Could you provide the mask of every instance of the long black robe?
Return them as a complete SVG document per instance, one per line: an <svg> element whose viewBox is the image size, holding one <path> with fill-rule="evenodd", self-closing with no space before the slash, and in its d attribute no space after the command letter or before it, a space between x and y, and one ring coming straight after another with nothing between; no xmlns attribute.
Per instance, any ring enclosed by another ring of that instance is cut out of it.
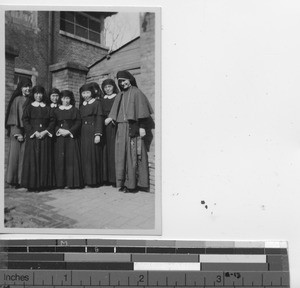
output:
<svg viewBox="0 0 300 288"><path fill-rule="evenodd" d="M101 104L99 100L94 100L93 102L91 101L86 105L80 105L80 113L82 121L81 132L81 155L84 185L91 186L100 186L103 182L103 169L101 143L96 144L94 143L95 135L103 135L103 116L102 108Z"/></svg>
<svg viewBox="0 0 300 288"><path fill-rule="evenodd" d="M46 135L42 140L32 136L36 131L40 132L46 130L53 136L55 121L51 108L47 106L43 107L35 107L31 104L26 107L23 114L23 122L26 134L26 142L21 185L26 188L37 191L45 189L49 189L53 187L53 160L51 139L49 135Z"/></svg>
<svg viewBox="0 0 300 288"><path fill-rule="evenodd" d="M104 125L104 128L102 140L101 140L103 152L103 178L104 182L108 182L114 184L115 184L116 180L115 171L115 148L116 128L116 124L112 122L111 121L108 125ZM115 98L115 97L111 99L107 98L102 100L104 121L107 118L113 105Z"/></svg>
<svg viewBox="0 0 300 288"><path fill-rule="evenodd" d="M21 135L25 138L24 129L22 118L23 114L23 106L27 98L21 95L16 97L13 101L10 107L7 117L7 121L6 125L9 127L10 139L8 158L7 164L6 175L6 182L11 185L20 185L21 183L22 172L24 155L25 145L25 140L20 142L15 138L19 135Z"/></svg>
<svg viewBox="0 0 300 288"><path fill-rule="evenodd" d="M144 141L139 135L139 128L146 128L144 125L153 112L153 110L146 96L135 86L131 86L127 91L120 92L116 97L113 106L109 115L117 124L117 128L115 152L116 174L116 187L125 186L130 189L136 189L137 187L148 188L149 186L149 173L147 149L146 149Z"/></svg>
<svg viewBox="0 0 300 288"><path fill-rule="evenodd" d="M54 153L55 172L56 184L57 188L62 188L66 187L71 188L81 188L83 185L83 180L81 162L80 149L79 136L81 125L81 120L79 111L76 107L72 106L69 110L63 110L59 108L54 110L54 114L56 121L55 130ZM60 128L65 129L70 131L72 135L66 136L59 135L58 131Z"/></svg>

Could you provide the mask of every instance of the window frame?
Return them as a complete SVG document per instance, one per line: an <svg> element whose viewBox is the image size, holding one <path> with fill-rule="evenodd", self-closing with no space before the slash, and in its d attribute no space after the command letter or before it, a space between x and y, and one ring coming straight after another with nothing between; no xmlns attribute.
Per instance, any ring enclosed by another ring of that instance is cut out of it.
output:
<svg viewBox="0 0 300 288"><path fill-rule="evenodd" d="M18 83L15 82L15 77L21 78L20 77L28 78L32 81L32 85L35 86L36 84L37 79L38 75L38 73L33 67L33 70L28 70L17 68L15 68L14 71L14 89L16 89Z"/></svg>
<svg viewBox="0 0 300 288"><path fill-rule="evenodd" d="M98 46L103 48L107 48L102 44L102 30L101 30L103 23L98 19L88 14L83 12L73 11L60 11L59 20L60 18L60 34L68 36L90 44ZM76 21L76 17L77 15L86 17L87 19L87 27L81 25ZM90 27L90 21L96 22L99 23L99 32L91 28ZM62 13L67 13L69 12L73 13L74 17L73 18L73 22L68 19L65 18L67 17L63 17ZM68 24L73 26L73 32L67 31L68 30L62 28L62 23ZM87 31L87 37L77 35L77 29L83 29ZM91 34L98 35L99 39L99 42L91 39L96 39L92 36L89 35Z"/></svg>

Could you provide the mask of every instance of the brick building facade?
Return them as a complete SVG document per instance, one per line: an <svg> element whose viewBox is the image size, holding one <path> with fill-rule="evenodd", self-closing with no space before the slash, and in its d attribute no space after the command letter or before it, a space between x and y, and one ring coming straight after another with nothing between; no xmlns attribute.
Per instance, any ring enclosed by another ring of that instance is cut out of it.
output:
<svg viewBox="0 0 300 288"><path fill-rule="evenodd" d="M108 49L103 44L103 26L104 18L115 13L101 12L70 12L74 18L78 15L87 19L94 19L99 18L100 40L102 42L98 43L77 35L75 30L72 35L72 33L64 31L62 27L62 16L60 11L6 11L5 16L5 42L7 49L13 49L18 51L18 55L15 59L14 67L15 73L14 77L6 77L6 83L10 83L11 89L6 91L10 96L18 81L18 77L27 77L31 78L34 84L40 84L48 90L53 86L51 82L56 81L55 71L48 68L52 65L70 63L68 62L79 64L79 66L87 66L93 63L98 59L107 54ZM62 86L58 89L67 89L68 85ZM67 23L77 27L75 23L69 22ZM71 66L71 70L74 71L76 65Z"/></svg>
<svg viewBox="0 0 300 288"><path fill-rule="evenodd" d="M104 18L116 13L100 12L90 14L78 12L73 14L74 20L76 15L92 19L99 18L100 39L102 42L97 43L76 35L62 30L61 23L61 12L57 11L24 11L10 10L5 12L5 59L6 63L5 78L6 87L5 98L5 107L7 107L8 102L20 78L30 78L34 84L39 84L45 87L47 91L52 87L56 87L59 89L72 89L78 99L78 88L86 82L87 66L106 54L108 50L103 44L103 25ZM8 139L6 138L5 144L6 156L8 151ZM60 70L61 66L65 69Z"/></svg>
<svg viewBox="0 0 300 288"><path fill-rule="evenodd" d="M140 13L140 36L134 39L117 50L108 55L108 49L103 45L104 41L103 24L106 17L116 13L114 12L79 12L45 11L5 11L5 23L6 81L5 107L20 78L27 77L32 79L33 85L40 84L48 90L53 86L61 90L68 89L73 91L78 104L79 100L79 87L85 83L94 81L101 85L102 81L108 77L114 78L118 70L129 70L136 77L139 88L145 93L154 109L155 87L155 48L155 13ZM154 191L154 138L150 150L151 190ZM6 153L8 147L6 138Z"/></svg>

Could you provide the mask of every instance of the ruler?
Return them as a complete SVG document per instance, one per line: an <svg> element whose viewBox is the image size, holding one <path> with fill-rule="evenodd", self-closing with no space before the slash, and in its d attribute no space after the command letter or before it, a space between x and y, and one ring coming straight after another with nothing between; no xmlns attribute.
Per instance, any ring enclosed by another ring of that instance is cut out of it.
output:
<svg viewBox="0 0 300 288"><path fill-rule="evenodd" d="M194 287L199 288L214 287L241 288L290 287L287 242L279 242L187 241L151 240L80 239L62 240L42 239L40 240L0 240L0 287L5 288L37 287L54 288L76 287L80 288L89 287L115 288L132 287L174 287Z"/></svg>

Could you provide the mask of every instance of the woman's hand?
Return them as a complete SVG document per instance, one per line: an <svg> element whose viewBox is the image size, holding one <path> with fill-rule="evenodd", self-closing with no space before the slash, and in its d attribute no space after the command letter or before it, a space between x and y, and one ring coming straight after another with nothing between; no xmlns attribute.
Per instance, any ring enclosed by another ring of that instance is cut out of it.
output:
<svg viewBox="0 0 300 288"><path fill-rule="evenodd" d="M43 131L39 133L39 137L36 138L43 139L47 134L48 136L48 131L46 130Z"/></svg>
<svg viewBox="0 0 300 288"><path fill-rule="evenodd" d="M71 134L69 130L64 129L60 128L58 131L61 136L65 137Z"/></svg>
<svg viewBox="0 0 300 288"><path fill-rule="evenodd" d="M112 118L106 118L105 121L105 125L107 126L112 120Z"/></svg>
<svg viewBox="0 0 300 288"><path fill-rule="evenodd" d="M18 134L17 139L19 142L23 142L24 140L24 139L23 135L19 135Z"/></svg>
<svg viewBox="0 0 300 288"><path fill-rule="evenodd" d="M143 138L146 134L146 130L143 128L139 128L139 133L141 138Z"/></svg>
<svg viewBox="0 0 300 288"><path fill-rule="evenodd" d="M95 144L101 143L100 142L101 139L99 135L96 135L94 141Z"/></svg>

